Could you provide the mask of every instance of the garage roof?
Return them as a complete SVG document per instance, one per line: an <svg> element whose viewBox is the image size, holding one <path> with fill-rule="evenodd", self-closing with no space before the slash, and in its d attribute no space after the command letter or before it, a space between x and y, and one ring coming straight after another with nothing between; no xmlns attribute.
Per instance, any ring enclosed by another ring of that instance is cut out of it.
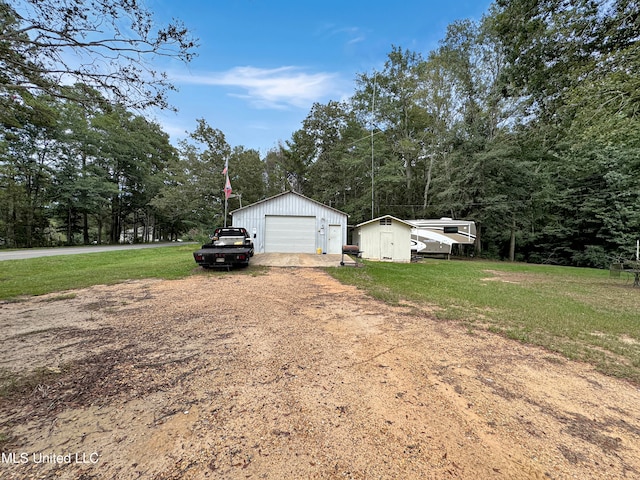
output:
<svg viewBox="0 0 640 480"><path fill-rule="evenodd" d="M264 199L254 203L238 209L234 210L230 212L232 214L239 211L246 210L260 204L265 203L282 196L292 194L307 200L316 204L324 208L326 208L348 217L349 215L346 213L329 206L305 196L297 192L293 191L287 191Z"/></svg>

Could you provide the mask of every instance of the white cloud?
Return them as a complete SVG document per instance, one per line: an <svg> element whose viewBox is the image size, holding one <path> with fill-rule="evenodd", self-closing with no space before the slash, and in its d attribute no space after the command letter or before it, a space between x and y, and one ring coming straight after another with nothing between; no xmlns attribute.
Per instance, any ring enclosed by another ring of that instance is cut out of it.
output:
<svg viewBox="0 0 640 480"><path fill-rule="evenodd" d="M352 27L338 26L331 23L323 24L316 33L319 37L346 37L345 44L347 47L366 41L367 37L367 31L359 27Z"/></svg>
<svg viewBox="0 0 640 480"><path fill-rule="evenodd" d="M245 93L230 93L229 95L245 99L257 108L277 108L282 109L292 106L302 108L308 108L312 103L329 97L340 96L338 75L324 72L318 73L307 73L298 67L289 66L272 69L264 69L248 66L243 67L236 67L227 71L208 74L185 75L181 74L171 76L171 80L178 83L188 84L235 87L241 89Z"/></svg>
<svg viewBox="0 0 640 480"><path fill-rule="evenodd" d="M172 141L176 141L188 137L189 133L195 129L196 123L195 118L192 120L187 120L180 115L180 113L176 113L166 110L152 109L147 112L152 120L160 125L163 131L169 135Z"/></svg>

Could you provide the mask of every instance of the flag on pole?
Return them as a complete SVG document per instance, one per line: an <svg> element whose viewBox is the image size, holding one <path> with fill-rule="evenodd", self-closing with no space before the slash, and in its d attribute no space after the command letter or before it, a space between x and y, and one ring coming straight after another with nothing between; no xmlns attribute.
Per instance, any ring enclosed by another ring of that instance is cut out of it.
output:
<svg viewBox="0 0 640 480"><path fill-rule="evenodd" d="M223 175L227 174L228 170L228 159L226 159L225 162L225 166L222 172Z"/></svg>
<svg viewBox="0 0 640 480"><path fill-rule="evenodd" d="M232 190L232 189L228 175L227 175L226 179L225 188L224 186L225 199L227 199L231 196Z"/></svg>

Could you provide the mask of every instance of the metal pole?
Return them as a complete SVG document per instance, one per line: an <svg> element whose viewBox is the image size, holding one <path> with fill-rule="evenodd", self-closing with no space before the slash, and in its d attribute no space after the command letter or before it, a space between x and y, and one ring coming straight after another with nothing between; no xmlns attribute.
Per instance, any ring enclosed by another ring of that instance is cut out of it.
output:
<svg viewBox="0 0 640 480"><path fill-rule="evenodd" d="M375 100L376 88L377 74L378 73L374 72L374 79L372 99L371 122L371 218L373 219L375 215L374 212L374 148L374 122Z"/></svg>
<svg viewBox="0 0 640 480"><path fill-rule="evenodd" d="M225 199L224 218L224 223L223 225L226 229L227 225L227 214L228 200L226 197L226 190L225 193Z"/></svg>

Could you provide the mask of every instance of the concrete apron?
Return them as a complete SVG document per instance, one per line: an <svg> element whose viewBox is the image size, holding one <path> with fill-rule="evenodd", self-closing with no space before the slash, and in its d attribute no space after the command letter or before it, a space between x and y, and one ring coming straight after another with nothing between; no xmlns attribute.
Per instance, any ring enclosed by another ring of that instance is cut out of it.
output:
<svg viewBox="0 0 640 480"><path fill-rule="evenodd" d="M278 267L339 267L343 255L337 254L312 254L290 253L257 253L250 259L250 265Z"/></svg>

